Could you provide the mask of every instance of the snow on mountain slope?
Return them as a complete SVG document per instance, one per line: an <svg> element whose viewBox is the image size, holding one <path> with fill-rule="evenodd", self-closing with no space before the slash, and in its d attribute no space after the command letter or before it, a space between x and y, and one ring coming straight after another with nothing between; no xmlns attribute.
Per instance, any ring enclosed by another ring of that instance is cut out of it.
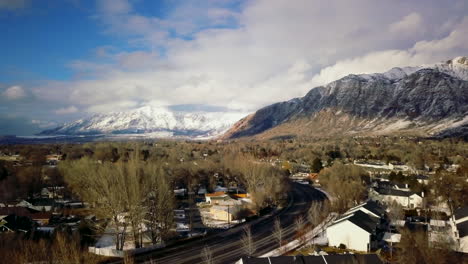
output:
<svg viewBox="0 0 468 264"><path fill-rule="evenodd" d="M159 107L145 106L134 110L126 112L117 112L105 114L97 114L90 117L71 122L50 130L43 131L40 135L79 135L102 134L137 134L159 132L169 132L174 136L201 137L209 137L219 135L232 126L237 121L247 115L247 113L235 112L176 112L164 107Z"/></svg>
<svg viewBox="0 0 468 264"><path fill-rule="evenodd" d="M352 74L323 86L313 88L303 97L267 106L237 123L222 138L234 138L256 136L260 138L266 138L287 135L325 135L349 133L385 133L404 132L420 135L468 135L468 57L459 57L440 63L415 67L394 68L384 73L364 74L358 75Z"/></svg>
<svg viewBox="0 0 468 264"><path fill-rule="evenodd" d="M382 73L362 74L356 75L368 80L373 80L385 78L394 81L399 80L422 69L434 69L452 76L463 80L468 81L468 57L464 57L460 56L450 60L443 62L412 67L396 67L386 72Z"/></svg>

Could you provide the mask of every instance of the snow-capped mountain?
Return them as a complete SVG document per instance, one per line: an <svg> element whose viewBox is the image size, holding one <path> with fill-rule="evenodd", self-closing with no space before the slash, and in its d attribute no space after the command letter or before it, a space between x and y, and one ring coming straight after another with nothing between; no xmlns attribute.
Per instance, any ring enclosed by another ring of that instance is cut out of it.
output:
<svg viewBox="0 0 468 264"><path fill-rule="evenodd" d="M468 135L468 57L458 57L441 63L416 67L394 68L384 73L364 74L357 75L352 74L323 86L313 88L303 97L284 102L274 104L263 108L236 123L223 137L228 138L234 138L248 136L255 136L259 138L268 138L282 136L319 136L353 134L377 134L406 133L416 135Z"/></svg>
<svg viewBox="0 0 468 264"><path fill-rule="evenodd" d="M434 64L430 64L412 67L396 67L386 72L382 73L364 74L358 75L369 80L383 78L391 80L397 80L401 79L422 69L433 69L445 73L449 75L463 80L468 81L468 57L457 57L447 61Z"/></svg>
<svg viewBox="0 0 468 264"><path fill-rule="evenodd" d="M151 134L157 137L175 137L179 136L188 137L212 137L221 134L231 127L235 122L244 117L247 113L235 112L193 112L173 111L165 107L144 106L127 112L118 112L103 114L97 114L93 116L62 125L56 128L41 132L40 135L82 135L105 134Z"/></svg>

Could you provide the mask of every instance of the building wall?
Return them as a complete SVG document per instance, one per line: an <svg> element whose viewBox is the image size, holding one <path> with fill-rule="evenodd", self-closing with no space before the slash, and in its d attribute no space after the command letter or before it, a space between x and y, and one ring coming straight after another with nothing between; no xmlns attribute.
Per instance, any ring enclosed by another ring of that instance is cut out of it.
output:
<svg viewBox="0 0 468 264"><path fill-rule="evenodd" d="M383 201L386 203L390 204L394 201L401 205L402 206L408 208L415 208L422 207L422 199L421 197L417 195L413 195L409 197L398 196L384 195L383 196Z"/></svg>
<svg viewBox="0 0 468 264"><path fill-rule="evenodd" d="M422 197L421 197L417 195L413 195L409 197L409 200L410 206L408 207L412 208L411 205L412 203L414 206L414 208L418 208L422 207Z"/></svg>
<svg viewBox="0 0 468 264"><path fill-rule="evenodd" d="M210 211L211 214L213 218L214 219L222 221L232 221L232 215L227 213L227 212L223 210L219 210L211 208Z"/></svg>
<svg viewBox="0 0 468 264"><path fill-rule="evenodd" d="M468 253L468 236L464 236L466 237L460 238L459 243L459 251L461 252Z"/></svg>
<svg viewBox="0 0 468 264"><path fill-rule="evenodd" d="M330 246L338 247L341 244L345 244L347 248L367 252L368 250L368 246L370 243L370 234L365 231L359 227L348 221L345 221L338 224L328 227L326 231L328 240Z"/></svg>
<svg viewBox="0 0 468 264"><path fill-rule="evenodd" d="M390 204L394 201L401 205L401 206L405 207L409 207L408 201L408 197L395 196L387 195L383 195L383 200L385 203Z"/></svg>

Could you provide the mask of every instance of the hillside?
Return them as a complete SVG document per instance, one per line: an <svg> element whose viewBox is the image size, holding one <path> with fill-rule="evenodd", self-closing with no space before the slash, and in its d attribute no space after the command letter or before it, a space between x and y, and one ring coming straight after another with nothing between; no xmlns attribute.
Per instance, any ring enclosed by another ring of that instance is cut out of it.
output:
<svg viewBox="0 0 468 264"><path fill-rule="evenodd" d="M326 85L313 88L304 97L270 105L241 120L236 124L225 134L223 138L237 138L244 137L269 138L281 136L322 136L344 134L357 134L376 135L401 133L422 136L441 135L445 136L454 135L465 135L468 131L468 59L464 57L459 57L442 63L417 67L395 68L385 73L354 75L350 75Z"/></svg>

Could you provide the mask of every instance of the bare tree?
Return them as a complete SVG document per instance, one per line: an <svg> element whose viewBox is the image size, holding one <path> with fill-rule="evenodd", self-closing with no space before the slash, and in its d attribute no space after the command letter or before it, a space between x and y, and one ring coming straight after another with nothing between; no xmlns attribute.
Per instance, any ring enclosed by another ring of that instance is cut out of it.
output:
<svg viewBox="0 0 468 264"><path fill-rule="evenodd" d="M321 203L315 201L313 202L312 202L310 207L308 211L308 219L313 228L314 228L318 225L319 225L322 219L322 214L321 210L323 206L322 205Z"/></svg>
<svg viewBox="0 0 468 264"><path fill-rule="evenodd" d="M122 250L123 249L130 226L136 248L142 247L142 234L144 219L147 212L147 207L143 204L148 192L144 183L146 178L143 169L144 165L139 159L138 154L129 157L125 160L119 160L117 163L107 162L98 163L97 161L85 158L79 160L61 163L59 167L70 187L76 193L85 201L89 202L95 210L97 215L110 220L111 227L115 230L116 242L116 250Z"/></svg>
<svg viewBox="0 0 468 264"><path fill-rule="evenodd" d="M274 230L273 234L278 244L278 247L281 248L283 241L284 232L282 226L281 228L281 223L279 218L276 218L274 224Z"/></svg>
<svg viewBox="0 0 468 264"><path fill-rule="evenodd" d="M122 178L123 174L117 172L115 165L107 162L100 164L88 158L61 163L59 167L62 172L67 182L74 192L78 194L83 200L89 202L93 207L98 216L109 219L111 224L115 227L116 245L116 250L122 250L125 240L125 236L127 229L127 224L122 218L126 212L123 189L125 180Z"/></svg>
<svg viewBox="0 0 468 264"><path fill-rule="evenodd" d="M305 221L303 216L300 216L296 218L295 223L296 233L297 237L302 245L305 244L306 240L306 233L307 233L305 229L306 226Z"/></svg>
<svg viewBox="0 0 468 264"><path fill-rule="evenodd" d="M154 163L146 167L147 173L148 196L146 202L148 210L147 218L148 222L148 227L150 231L152 243L156 244L166 239L174 222L173 214L174 204L174 198L169 181L162 165L157 163Z"/></svg>
<svg viewBox="0 0 468 264"><path fill-rule="evenodd" d="M244 229L244 233L241 239L242 246L245 254L248 256L253 256L254 252L255 254L256 248L253 239L250 226L246 225L248 226L244 226L243 231Z"/></svg>
<svg viewBox="0 0 468 264"><path fill-rule="evenodd" d="M368 177L368 173L358 166L352 165L346 165L336 161L331 167L324 169L320 173L320 181L325 187L336 199L334 199L334 205L339 212L344 212L350 207L355 205L360 202L365 195L366 189L364 183Z"/></svg>
<svg viewBox="0 0 468 264"><path fill-rule="evenodd" d="M212 251L209 246L205 246L202 251L201 256L202 260L204 264L214 264L213 256Z"/></svg>
<svg viewBox="0 0 468 264"><path fill-rule="evenodd" d="M395 201L393 201L388 208L388 216L390 221L389 228L390 230L390 226L392 223L396 225L398 220L401 220L404 216L404 214L403 207ZM391 249L390 252L390 258L392 261L393 257L393 241L391 241L390 244Z"/></svg>

